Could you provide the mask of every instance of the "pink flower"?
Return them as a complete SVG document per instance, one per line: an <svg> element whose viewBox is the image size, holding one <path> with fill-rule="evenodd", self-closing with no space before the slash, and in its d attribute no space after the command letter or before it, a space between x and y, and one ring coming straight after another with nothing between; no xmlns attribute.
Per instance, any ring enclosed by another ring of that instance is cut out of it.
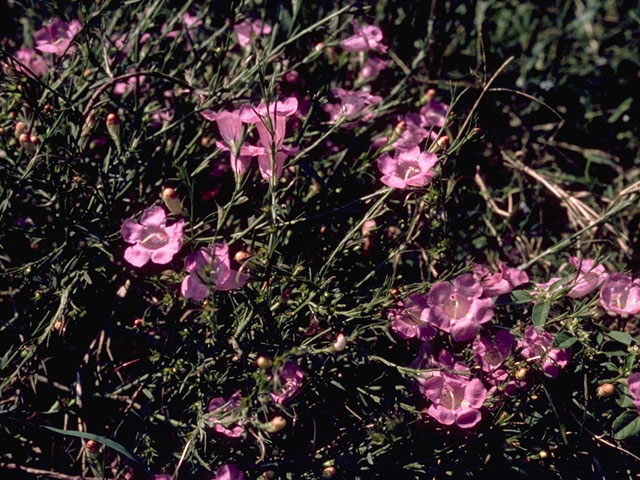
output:
<svg viewBox="0 0 640 480"><path fill-rule="evenodd" d="M115 83L113 90L114 95L123 95L129 91L133 91L145 82L145 75L140 75L138 76L133 76L129 77L123 81Z"/></svg>
<svg viewBox="0 0 640 480"><path fill-rule="evenodd" d="M342 41L341 45L344 50L351 52L359 52L371 50L375 50L381 53L386 52L387 48L382 42L383 38L383 34L379 27L371 25L365 25L361 28L357 21L353 23L356 34Z"/></svg>
<svg viewBox="0 0 640 480"><path fill-rule="evenodd" d="M252 35L256 37L263 35L271 34L272 28L269 24L264 23L260 20L256 20L252 22L249 19L233 26L233 28L238 38L238 44L243 48L247 47L251 41Z"/></svg>
<svg viewBox="0 0 640 480"><path fill-rule="evenodd" d="M483 336L475 339L472 348L474 352L474 357L477 363L480 365L483 372L491 372L496 370L503 365L516 343L515 339L507 330L499 330L495 335L493 339Z"/></svg>
<svg viewBox="0 0 640 480"><path fill-rule="evenodd" d="M606 279L608 275L605 267L601 264L596 266L594 260L588 259L580 259L577 257L570 257L569 262L575 267L579 269L578 275L570 284L575 286L566 294L572 298L580 298L590 293L601 285Z"/></svg>
<svg viewBox="0 0 640 480"><path fill-rule="evenodd" d="M507 268L501 261L499 265L500 272L496 273L492 275L488 275L488 270L485 266L478 264L473 264L473 275L475 279L481 282L483 289L483 296L488 297L492 297L511 292L515 287L530 282L526 272L521 271L516 268Z"/></svg>
<svg viewBox="0 0 640 480"><path fill-rule="evenodd" d="M276 392L272 392L270 395L274 403L283 404L287 402L296 395L302 386L302 382L304 377L304 373L295 363L287 361L282 368L274 378L274 382L277 388Z"/></svg>
<svg viewBox="0 0 640 480"><path fill-rule="evenodd" d="M13 56L35 74L40 77L44 76L49 69L49 65L45 58L40 55L32 49L22 47L14 53ZM15 65L15 70L21 73L25 73L21 65Z"/></svg>
<svg viewBox="0 0 640 480"><path fill-rule="evenodd" d="M607 310L619 314L627 314L634 315L640 312L640 279L633 279L631 276L619 273L614 273L610 275L602 286L600 292L600 299L601 305Z"/></svg>
<svg viewBox="0 0 640 480"><path fill-rule="evenodd" d="M461 366L459 362L454 362L452 356L444 349L440 354L440 359L438 363L434 362L434 366L440 365L440 370L427 373L427 377L421 383L426 397L432 402L427 411L428 415L445 425L450 425L454 424L461 428L468 429L476 425L481 419L481 414L479 410L483 405L487 394L487 390L479 379L471 379L468 374L468 368Z"/></svg>
<svg viewBox="0 0 640 480"><path fill-rule="evenodd" d="M294 97L289 97L283 101L271 102L268 106L262 103L256 107L249 105L242 106L239 112L242 122L246 123L255 124L259 135L261 151L257 150L259 167L263 178L268 180L273 175L277 177L281 176L286 158L298 152L298 148L282 145L286 132L286 122L288 117L294 115L298 109L298 100ZM272 172L271 158L274 154L274 172Z"/></svg>
<svg viewBox="0 0 640 480"><path fill-rule="evenodd" d="M169 474L158 474L154 475L154 480L171 480L171 475Z"/></svg>
<svg viewBox="0 0 640 480"><path fill-rule="evenodd" d="M447 114L449 109L449 105L431 99L427 104L420 109L420 126L427 128L432 128L431 137L433 139L437 138L437 130L441 129L445 124Z"/></svg>
<svg viewBox="0 0 640 480"><path fill-rule="evenodd" d="M341 88L332 88L331 93L340 100L341 104L340 106L333 104L325 104L322 109L329 114L331 123L336 123L341 117L345 117L349 121L354 119L364 112L365 116L361 119L365 121L373 115L367 111L369 106L379 103L383 98L373 95L363 91L348 91Z"/></svg>
<svg viewBox="0 0 640 480"><path fill-rule="evenodd" d="M376 78L380 72L387 68L388 64L388 61L375 57L368 57L365 61L360 71L360 77L365 80L370 80Z"/></svg>
<svg viewBox="0 0 640 480"><path fill-rule="evenodd" d="M428 308L428 299L426 295L422 294L412 294L407 298L398 302L397 308L391 309L387 314L390 321L390 326L391 330L404 339L417 338L424 341L434 338L435 334L434 328L428 323L421 319L421 314L424 309Z"/></svg>
<svg viewBox="0 0 640 480"><path fill-rule="evenodd" d="M545 375L553 379L557 378L559 371L568 365L570 358L569 351L552 348L553 337L547 332L543 332L539 333L534 326L528 326L525 330L523 339L518 342L518 347L522 349L520 353L529 361L535 361L539 362Z"/></svg>
<svg viewBox="0 0 640 480"><path fill-rule="evenodd" d="M212 399L209 404L208 410L211 415L208 419L213 425L215 431L231 438L239 438L244 432L244 427L238 423L237 411L240 405L241 396L237 391L227 400L223 397L217 397Z"/></svg>
<svg viewBox="0 0 640 480"><path fill-rule="evenodd" d="M454 341L465 341L470 340L476 336L482 324L488 322L493 314L493 301L489 298L481 298L482 292L482 286L475 280L471 274L464 274L454 279L453 284L449 282L439 282L433 285L429 293L429 299L430 309L423 311L422 317L441 330L449 333Z"/></svg>
<svg viewBox="0 0 640 480"><path fill-rule="evenodd" d="M124 258L134 266L140 267L146 264L149 260L157 264L167 264L182 247L183 241L182 236L184 223L182 219L171 225L166 227L166 213L160 206L154 206L144 211L139 224L130 218L124 221L121 228L121 234L125 242L135 244L125 250Z"/></svg>
<svg viewBox="0 0 640 480"><path fill-rule="evenodd" d="M219 291L226 291L243 287L248 279L248 275L232 270L230 266L229 250L227 245L217 243L203 248L185 257L185 268L189 274L184 279L181 286L181 291L185 298L201 301L209 295L209 288Z"/></svg>
<svg viewBox="0 0 640 480"><path fill-rule="evenodd" d="M244 480L244 476L242 472L237 469L233 464L225 464L216 471L216 476L213 480Z"/></svg>
<svg viewBox="0 0 640 480"><path fill-rule="evenodd" d="M634 405L640 410L640 372L637 372L630 375L627 380L628 389L631 396L633 400Z"/></svg>
<svg viewBox="0 0 640 480"><path fill-rule="evenodd" d="M67 23L60 19L56 18L50 21L49 25L41 28L35 33L36 49L46 53L51 53L57 55L63 54L69 47L71 42L81 27L79 21L75 20Z"/></svg>
<svg viewBox="0 0 640 480"><path fill-rule="evenodd" d="M423 186L430 182L434 175L432 170L438 159L435 153L421 152L419 146L415 146L408 150L400 150L395 152L395 157L390 154L383 154L377 161L378 167L382 174L381 180L385 185L396 188L404 189L410 186Z"/></svg>

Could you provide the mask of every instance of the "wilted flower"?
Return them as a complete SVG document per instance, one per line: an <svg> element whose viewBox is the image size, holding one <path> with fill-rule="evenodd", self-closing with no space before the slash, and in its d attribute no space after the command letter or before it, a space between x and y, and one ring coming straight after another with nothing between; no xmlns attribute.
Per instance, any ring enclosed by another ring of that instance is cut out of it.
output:
<svg viewBox="0 0 640 480"><path fill-rule="evenodd" d="M443 349L438 362L432 362L434 366L440 366L440 371L427 372L425 380L420 381L426 397L432 402L427 411L429 415L444 425L456 424L459 428L473 428L481 419L481 414L479 410L483 405L487 394L487 390L479 379L471 379L468 374L468 368L459 362L455 362L450 353Z"/></svg>
<svg viewBox="0 0 640 480"><path fill-rule="evenodd" d="M563 349L552 348L553 338L548 332L538 332L534 326L527 326L525 330L523 339L518 342L518 347L521 348L521 354L529 361L538 361L541 365L542 370L546 376L554 379L557 378L560 369L566 367L570 359L570 355L568 351Z"/></svg>
<svg viewBox="0 0 640 480"><path fill-rule="evenodd" d="M189 274L184 279L181 286L181 292L185 297L198 301L202 300L208 296L210 288L219 291L226 291L241 288L248 279L248 275L239 272L231 269L229 255L229 250L227 245L217 243L203 248L185 257L185 268Z"/></svg>
<svg viewBox="0 0 640 480"><path fill-rule="evenodd" d="M481 282L483 289L483 296L487 297L491 297L511 292L516 287L522 284L528 283L529 279L527 273L514 268L507 268L501 261L499 265L500 272L490 275L486 267L479 264L473 264L473 274L475 279Z"/></svg>
<svg viewBox="0 0 640 480"><path fill-rule="evenodd" d="M170 226L166 226L166 213L160 206L154 206L144 211L139 224L130 218L124 221L121 228L121 235L126 242L135 244L125 250L124 258L134 266L140 267L146 264L149 260L157 264L167 264L182 247L182 237L184 220L180 220Z"/></svg>
<svg viewBox="0 0 640 480"><path fill-rule="evenodd" d="M208 408L210 415L208 419L213 425L215 431L228 437L235 438L242 436L245 428L238 423L237 410L240 404L241 396L237 391L227 400L223 397L216 397L210 401Z"/></svg>
<svg viewBox="0 0 640 480"><path fill-rule="evenodd" d="M633 279L631 276L619 273L614 273L610 275L602 286L600 292L600 299L601 305L607 310L619 314L627 314L634 315L640 312L640 279Z"/></svg>
<svg viewBox="0 0 640 480"><path fill-rule="evenodd" d="M260 20L254 20L252 23L249 19L233 26L233 28L238 38L238 44L243 48L247 47L250 44L252 36L257 37L261 35L267 35L271 33L272 29L270 25L265 23Z"/></svg>
<svg viewBox="0 0 640 480"><path fill-rule="evenodd" d="M640 372L637 372L630 375L627 380L628 389L633 401L634 405L640 410Z"/></svg>
<svg viewBox="0 0 640 480"><path fill-rule="evenodd" d="M304 376L303 371L293 362L288 361L273 379L276 385L276 391L271 393L270 396L275 403L284 404L296 395L301 387Z"/></svg>
<svg viewBox="0 0 640 480"><path fill-rule="evenodd" d="M405 299L398 302L396 307L388 311L387 315L390 321L390 326L391 330L404 339L417 338L424 341L434 338L436 331L431 325L421 318L422 312L428 308L428 299L426 295L417 293L411 295Z"/></svg>
<svg viewBox="0 0 640 480"><path fill-rule="evenodd" d="M580 259L577 257L570 257L569 262L575 267L579 269L578 276L569 284L573 286L567 295L572 298L579 298L590 293L601 285L606 279L608 275L603 264L595 265L595 260L589 259Z"/></svg>
<svg viewBox="0 0 640 480"><path fill-rule="evenodd" d="M493 301L489 298L481 298L483 289L480 283L470 274L464 274L454 279L453 284L449 282L439 282L433 285L429 293L429 299L430 309L423 312L422 317L439 329L449 333L454 341L465 341L474 338L480 329L481 324L488 322L493 314Z"/></svg>
<svg viewBox="0 0 640 480"><path fill-rule="evenodd" d="M377 162L379 170L383 173L381 180L385 185L395 188L405 189L409 186L423 186L430 182L434 175L432 169L437 162L438 158L436 154L425 152L421 152L420 147L416 146L408 150L400 150L395 152L395 157L390 154L384 154L379 158Z"/></svg>
<svg viewBox="0 0 640 480"><path fill-rule="evenodd" d="M383 35L379 27L371 25L364 25L361 28L357 21L353 23L356 34L342 41L341 45L344 50L351 52L359 52L371 50L375 50L381 53L386 52L387 48L383 43L382 45Z"/></svg>
<svg viewBox="0 0 640 480"><path fill-rule="evenodd" d="M51 20L48 26L44 26L35 33L36 49L42 52L58 55L62 54L68 49L71 42L74 37L80 30L81 26L78 20L73 20L68 23L60 19L56 18Z"/></svg>

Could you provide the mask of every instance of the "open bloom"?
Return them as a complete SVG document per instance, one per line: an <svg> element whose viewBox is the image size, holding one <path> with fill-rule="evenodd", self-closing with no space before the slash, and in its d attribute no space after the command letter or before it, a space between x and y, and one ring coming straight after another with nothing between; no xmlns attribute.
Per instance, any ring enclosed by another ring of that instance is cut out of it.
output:
<svg viewBox="0 0 640 480"><path fill-rule="evenodd" d="M440 370L427 373L425 379L421 381L422 386L425 396L432 402L427 411L428 415L445 425L455 424L459 427L465 429L474 427L481 419L481 414L479 410L483 405L488 392L480 380L470 378L468 374L468 368L459 362L454 362L453 357L444 349L440 354L439 362L433 362L435 366L441 366Z"/></svg>
<svg viewBox="0 0 640 480"><path fill-rule="evenodd" d="M539 362L545 375L553 379L557 378L559 371L568 365L570 359L570 355L568 351L563 349L552 348L553 337L547 332L538 332L534 326L528 326L525 330L523 339L518 342L518 347L521 348L521 354L529 361L535 361Z"/></svg>
<svg viewBox="0 0 640 480"><path fill-rule="evenodd" d="M640 410L640 371L630 375L627 380L628 389L633 400L634 405Z"/></svg>
<svg viewBox="0 0 640 480"><path fill-rule="evenodd" d="M600 292L600 299L601 305L607 310L619 314L627 314L634 315L640 312L640 279L633 279L631 276L619 273L612 273L607 279L602 286Z"/></svg>
<svg viewBox="0 0 640 480"><path fill-rule="evenodd" d="M257 37L261 35L267 35L271 33L272 27L268 24L264 23L260 20L254 20L252 23L250 20L246 20L233 26L233 28L237 36L238 44L243 48L247 47L251 42L252 36Z"/></svg>
<svg viewBox="0 0 640 480"><path fill-rule="evenodd" d="M433 100L430 100L427 104L420 109L420 126L431 130L430 135L431 139L434 140L438 137L438 132L445 124L447 114L449 107L447 104Z"/></svg>
<svg viewBox="0 0 640 480"><path fill-rule="evenodd" d="M383 38L383 34L379 27L371 25L365 25L361 27L357 22L354 22L355 35L352 36L344 40L342 40L341 45L344 50L351 52L361 52L371 50L375 50L381 53L386 52L387 48L382 42Z"/></svg>
<svg viewBox="0 0 640 480"><path fill-rule="evenodd" d="M522 284L528 283L529 279L527 273L514 268L507 268L501 261L499 265L500 272L490 275L486 267L478 264L473 264L473 274L475 279L481 282L483 289L483 296L487 297L491 297L511 292L516 287Z"/></svg>
<svg viewBox="0 0 640 480"><path fill-rule="evenodd" d="M580 271L577 276L571 283L573 286L567 295L572 298L580 298L590 293L601 285L606 279L608 275L603 264L595 265L595 260L589 259L580 259L577 257L570 257L569 262Z"/></svg>
<svg viewBox="0 0 640 480"><path fill-rule="evenodd" d="M366 121L373 115L368 111L368 107L376 104L380 102L382 98L364 91L351 91L340 88L332 88L331 93L340 100L340 105L332 104L328 103L323 106L323 110L329 114L331 123L336 123L341 117L345 117L349 121L353 120L363 113L364 115L361 120Z"/></svg>
<svg viewBox="0 0 640 480"><path fill-rule="evenodd" d="M404 339L417 338L424 341L432 339L435 335L435 330L431 325L421 318L421 314L428 306L428 299L426 295L417 293L411 295L405 299L398 302L397 307L388 311L387 315L390 321L390 326L391 330Z"/></svg>
<svg viewBox="0 0 640 480"><path fill-rule="evenodd" d="M209 419L215 431L228 437L235 438L241 437L244 431L244 427L238 423L237 411L240 404L241 396L237 391L228 400L223 397L217 397L212 399L209 404L208 409L210 414Z"/></svg>
<svg viewBox="0 0 640 480"><path fill-rule="evenodd" d="M473 339L479 331L482 324L488 322L493 314L493 301L489 298L481 298L483 289L480 283L470 274L463 274L454 279L453 283L447 282L439 282L433 285L429 293L429 299L430 309L423 312L423 317L430 323L441 330L449 333L454 341L465 341Z"/></svg>
<svg viewBox="0 0 640 480"><path fill-rule="evenodd" d="M276 391L271 393L270 396L275 403L284 404L296 395L302 386L302 382L304 377L304 372L293 362L287 362L274 378L274 382L276 386Z"/></svg>
<svg viewBox="0 0 640 480"><path fill-rule="evenodd" d="M13 56L36 75L40 77L44 76L47 72L49 68L49 65L45 58L32 49L22 47L14 52ZM24 68L20 65L15 65L15 71L22 73L26 73ZM13 65L10 61L7 65Z"/></svg>
<svg viewBox="0 0 640 480"><path fill-rule="evenodd" d="M62 55L69 47L71 42L80 29L81 26L78 20L73 20L68 23L60 19L56 18L51 20L48 26L44 26L35 33L36 49L42 52L58 55Z"/></svg>
<svg viewBox="0 0 640 480"><path fill-rule="evenodd" d="M242 472L237 469L233 464L225 464L218 469L216 473L216 477L211 480L244 480L244 476Z"/></svg>
<svg viewBox="0 0 640 480"><path fill-rule="evenodd" d="M242 106L239 112L240 118L244 123L255 124L258 132L260 150L256 150L260 171L264 179L269 179L273 175L279 177L282 173L287 156L298 153L298 148L282 145L286 134L286 126L287 118L295 114L298 109L298 100L292 96L282 101L272 102L267 105L261 103L256 107L249 105ZM272 155L274 164L272 169Z"/></svg>
<svg viewBox="0 0 640 480"><path fill-rule="evenodd" d="M376 78L380 72L387 68L389 62L381 58L373 57L368 57L365 61L360 71L360 75L361 79L366 80L370 80Z"/></svg>
<svg viewBox="0 0 640 480"><path fill-rule="evenodd" d="M167 264L182 247L183 241L182 236L184 223L182 219L171 225L166 227L166 215L164 209L158 206L154 206L144 211L139 224L130 218L124 221L121 227L121 235L126 242L134 244L126 249L123 258L136 267L144 266L149 260L157 264Z"/></svg>
<svg viewBox="0 0 640 480"><path fill-rule="evenodd" d="M229 250L227 245L217 243L203 248L185 257L185 268L189 274L182 282L181 291L185 297L198 301L205 299L208 295L210 288L220 291L226 291L243 287L248 279L248 275L232 270L230 266Z"/></svg>
<svg viewBox="0 0 640 480"><path fill-rule="evenodd" d="M430 182L434 175L432 170L438 159L436 153L420 152L420 147L416 146L408 150L400 150L395 152L395 156L388 154L383 154L377 161L378 167L382 174L381 180L385 185L396 188L404 189L410 186L423 186Z"/></svg>
<svg viewBox="0 0 640 480"><path fill-rule="evenodd" d="M483 335L475 340L472 347L476 362L480 365L483 372L491 372L501 367L505 362L516 343L515 339L507 330L499 330L492 339Z"/></svg>

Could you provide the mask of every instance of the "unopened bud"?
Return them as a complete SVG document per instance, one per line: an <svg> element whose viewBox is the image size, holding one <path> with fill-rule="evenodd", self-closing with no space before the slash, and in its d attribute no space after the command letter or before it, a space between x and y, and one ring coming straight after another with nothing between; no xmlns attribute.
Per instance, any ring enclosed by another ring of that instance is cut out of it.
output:
<svg viewBox="0 0 640 480"><path fill-rule="evenodd" d="M136 318L133 323L135 327L139 327L143 325L143 320L140 318Z"/></svg>
<svg viewBox="0 0 640 480"><path fill-rule="evenodd" d="M520 368L520 369L516 371L515 376L516 379L520 381L522 381L526 379L528 375L528 370L525 368Z"/></svg>
<svg viewBox="0 0 640 480"><path fill-rule="evenodd" d="M97 450L98 446L97 442L93 440L88 440L86 443L86 447L89 452L94 452Z"/></svg>
<svg viewBox="0 0 640 480"><path fill-rule="evenodd" d="M449 144L450 140L448 136L447 135L443 135L438 138L436 144L437 142L438 147L442 148L442 149L446 148Z"/></svg>
<svg viewBox="0 0 640 480"><path fill-rule="evenodd" d="M428 89L425 94L422 100L424 102L422 103L427 103L431 101L435 96L436 94L436 90L434 89Z"/></svg>
<svg viewBox="0 0 640 480"><path fill-rule="evenodd" d="M83 73L83 76L85 79L90 77L92 73L92 70L90 69L85 69Z"/></svg>
<svg viewBox="0 0 640 480"><path fill-rule="evenodd" d="M114 142L119 152L121 148L119 133L120 127L120 121L118 117L115 113L109 113L106 118L106 125L108 132L110 136Z"/></svg>
<svg viewBox="0 0 640 480"><path fill-rule="evenodd" d="M286 427L287 423L286 419L284 417L280 416L275 416L277 417L272 418L269 423L266 429L269 433L275 433L281 430Z"/></svg>
<svg viewBox="0 0 640 480"><path fill-rule="evenodd" d="M392 288L391 290L390 288L390 292L393 296L397 296L399 292L397 288Z"/></svg>
<svg viewBox="0 0 640 480"><path fill-rule="evenodd" d="M604 383L597 388L597 396L603 398L605 398L611 396L615 391L615 387L613 384L609 383Z"/></svg>
<svg viewBox="0 0 640 480"><path fill-rule="evenodd" d="M23 133L19 135L18 139L21 145L25 146L25 145L29 143L30 138L28 134L27 133Z"/></svg>
<svg viewBox="0 0 640 480"><path fill-rule="evenodd" d="M275 472L271 470L266 470L268 471L263 472L260 478L260 480L270 480L274 478L275 476Z"/></svg>
<svg viewBox="0 0 640 480"><path fill-rule="evenodd" d="M54 329L56 330L60 330L62 327L62 322L58 320L54 324Z"/></svg>
<svg viewBox="0 0 640 480"><path fill-rule="evenodd" d="M539 453L539 457L542 459L546 459L548 456L548 454L546 450L541 450Z"/></svg>
<svg viewBox="0 0 640 480"><path fill-rule="evenodd" d="M263 356L259 356L256 361L256 365L261 369L265 370L270 368L273 364L272 360L270 358Z"/></svg>
<svg viewBox="0 0 640 480"><path fill-rule="evenodd" d="M336 475L337 471L336 467L332 465L328 466L323 469L322 477L325 478L332 478Z"/></svg>
<svg viewBox="0 0 640 480"><path fill-rule="evenodd" d="M114 113L109 113L106 118L106 121L107 125L119 125L120 122L118 116Z"/></svg>
<svg viewBox="0 0 640 480"><path fill-rule="evenodd" d="M249 257L249 253L248 253L245 251L239 250L234 256L234 260L239 263L243 262L245 260Z"/></svg>
<svg viewBox="0 0 640 480"><path fill-rule="evenodd" d="M183 212L183 208L182 203L174 189L170 187L168 187L163 190L162 195L163 200L170 212L176 215L181 215Z"/></svg>
<svg viewBox="0 0 640 480"><path fill-rule="evenodd" d="M320 42L315 45L314 49L316 52L321 51L324 47L324 43L322 42Z"/></svg>
<svg viewBox="0 0 640 480"><path fill-rule="evenodd" d="M334 350L338 352L342 351L345 349L347 341L346 337L341 333L339 334L338 334L335 341L333 345Z"/></svg>
<svg viewBox="0 0 640 480"><path fill-rule="evenodd" d="M5 133L5 129L2 127L0 127L0 135L4 135Z"/></svg>
<svg viewBox="0 0 640 480"><path fill-rule="evenodd" d="M395 137L399 137L404 131L406 127L406 122L404 121L399 121L396 125L393 132Z"/></svg>
<svg viewBox="0 0 640 480"><path fill-rule="evenodd" d="M36 145L40 143L39 138L35 135L31 135L29 139L32 144Z"/></svg>
<svg viewBox="0 0 640 480"><path fill-rule="evenodd" d="M16 137L18 137L24 130L26 126L24 122L20 121L16 123L15 126L14 132Z"/></svg>

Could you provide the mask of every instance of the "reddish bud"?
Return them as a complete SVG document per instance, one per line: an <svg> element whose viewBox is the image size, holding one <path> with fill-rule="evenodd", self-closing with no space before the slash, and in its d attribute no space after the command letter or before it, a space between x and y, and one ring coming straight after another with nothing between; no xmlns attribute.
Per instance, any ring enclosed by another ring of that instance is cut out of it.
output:
<svg viewBox="0 0 640 480"><path fill-rule="evenodd" d="M269 423L267 427L267 431L270 433L275 433L281 430L286 427L287 423L286 419L284 417L280 416L275 416L277 417L272 418Z"/></svg>
<svg viewBox="0 0 640 480"><path fill-rule="evenodd" d="M183 210L182 203L174 189L170 187L168 187L163 190L162 195L163 201L171 213L178 215L182 214Z"/></svg>
<svg viewBox="0 0 640 480"><path fill-rule="evenodd" d="M267 357L263 356L259 356L256 361L256 365L261 369L265 370L271 367L273 363L271 359Z"/></svg>
<svg viewBox="0 0 640 480"><path fill-rule="evenodd" d="M135 327L141 327L143 324L143 320L141 318L136 318L133 323Z"/></svg>
<svg viewBox="0 0 640 480"><path fill-rule="evenodd" d="M236 252L236 253L234 256L234 260L239 263L243 262L245 260L249 257L249 253L245 252L247 251L240 251Z"/></svg>
<svg viewBox="0 0 640 480"><path fill-rule="evenodd" d="M525 368L521 368L517 370L515 374L515 378L520 381L522 381L526 379L528 375L528 370Z"/></svg>
<svg viewBox="0 0 640 480"><path fill-rule="evenodd" d="M58 320L54 324L54 329L56 330L60 330L62 327L62 322Z"/></svg>
<svg viewBox="0 0 640 480"><path fill-rule="evenodd" d="M323 469L322 477L325 478L332 478L336 475L337 471L336 467L332 465L328 466Z"/></svg>
<svg viewBox="0 0 640 480"><path fill-rule="evenodd" d="M88 440L86 443L86 447L89 452L94 452L97 450L98 446L97 442L93 440Z"/></svg>
<svg viewBox="0 0 640 480"><path fill-rule="evenodd" d="M448 136L446 135L442 135L437 139L437 143L438 147L443 148L444 148L449 145L450 140Z"/></svg>
<svg viewBox="0 0 640 480"><path fill-rule="evenodd" d="M613 384L609 383L604 383L597 388L597 396L603 398L609 397L615 393L615 387Z"/></svg>
<svg viewBox="0 0 640 480"><path fill-rule="evenodd" d="M333 345L334 350L337 352L343 351L346 347L347 341L346 337L341 333L339 334L338 334L335 341Z"/></svg>
<svg viewBox="0 0 640 480"><path fill-rule="evenodd" d="M29 139L31 143L35 145L39 144L39 138L35 135L31 135Z"/></svg>
<svg viewBox="0 0 640 480"><path fill-rule="evenodd" d="M20 121L15 124L14 134L17 136L19 136L24 130L26 126L24 122Z"/></svg>
<svg viewBox="0 0 640 480"><path fill-rule="evenodd" d="M114 113L109 113L106 118L106 124L109 125L119 125L120 121L119 122L119 117Z"/></svg>
<svg viewBox="0 0 640 480"><path fill-rule="evenodd" d="M30 139L29 135L26 133L22 133L21 135L20 133L19 139L18 137L20 143L24 145L29 143L29 139Z"/></svg>

